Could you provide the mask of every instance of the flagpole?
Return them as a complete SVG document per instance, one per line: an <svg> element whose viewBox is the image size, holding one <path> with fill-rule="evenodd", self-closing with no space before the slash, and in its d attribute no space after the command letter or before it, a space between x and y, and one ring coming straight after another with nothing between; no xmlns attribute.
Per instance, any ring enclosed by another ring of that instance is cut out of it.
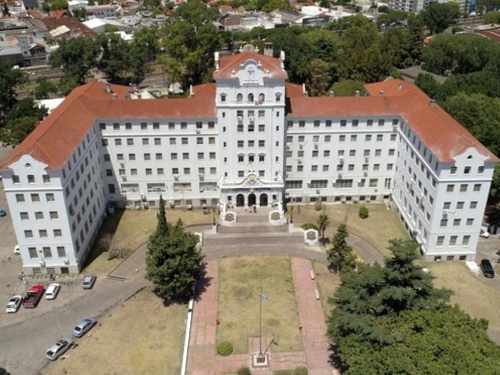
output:
<svg viewBox="0 0 500 375"><path fill-rule="evenodd" d="M260 304L259 324L259 352L258 356L261 357L262 357L262 303L263 295L262 280L262 276L261 279L261 285L259 298Z"/></svg>

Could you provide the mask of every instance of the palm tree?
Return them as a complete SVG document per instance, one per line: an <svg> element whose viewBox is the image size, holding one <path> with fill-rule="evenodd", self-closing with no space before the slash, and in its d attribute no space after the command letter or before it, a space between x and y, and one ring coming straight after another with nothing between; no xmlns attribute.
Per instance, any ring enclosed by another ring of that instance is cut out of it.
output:
<svg viewBox="0 0 500 375"><path fill-rule="evenodd" d="M321 233L321 238L323 242L325 238L325 236L324 238L326 228L330 225L330 221L328 215L323 211L320 215L317 222L318 226L319 229Z"/></svg>

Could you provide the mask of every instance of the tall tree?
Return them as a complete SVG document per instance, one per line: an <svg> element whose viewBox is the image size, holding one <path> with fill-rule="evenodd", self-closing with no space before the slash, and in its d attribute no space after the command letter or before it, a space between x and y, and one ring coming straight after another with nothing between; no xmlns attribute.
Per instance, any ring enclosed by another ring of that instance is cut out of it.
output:
<svg viewBox="0 0 500 375"><path fill-rule="evenodd" d="M28 82L28 78L27 74L22 71L18 69L12 69L12 63L6 60L0 60L0 114L5 111L9 110L14 106L17 101L17 97L16 88Z"/></svg>
<svg viewBox="0 0 500 375"><path fill-rule="evenodd" d="M89 71L97 66L98 58L101 52L100 45L94 39L79 37L61 41L59 48L51 55L50 65L55 68L62 68L64 73L63 82L76 82L77 86L85 82L85 78Z"/></svg>
<svg viewBox="0 0 500 375"><path fill-rule="evenodd" d="M322 240L324 241L326 228L330 225L330 221L328 216L324 210L319 216L317 224L320 231Z"/></svg>
<svg viewBox="0 0 500 375"><path fill-rule="evenodd" d="M162 196L163 195L160 195L159 208L159 210L157 214L158 224L157 222L157 227L155 235L158 237L166 237L168 234L168 226L166 216L165 202Z"/></svg>
<svg viewBox="0 0 500 375"><path fill-rule="evenodd" d="M459 17L460 11L458 3L453 2L441 3L431 3L419 14L422 18L423 22L429 29L432 34L437 34L441 33L449 27L453 21Z"/></svg>
<svg viewBox="0 0 500 375"><path fill-rule="evenodd" d="M352 247L348 245L346 239L348 236L347 228L345 224L341 224L337 229L337 231L333 237L332 242L332 247L328 250L327 254L327 258L330 268L336 272L340 272L343 270L353 270L356 264L355 259L357 258L353 252Z"/></svg>
<svg viewBox="0 0 500 375"><path fill-rule="evenodd" d="M166 304L177 302L185 302L192 296L192 284L200 277L201 273L200 267L203 257L200 250L197 246L197 237L185 231L181 219L173 226L169 225L167 235L158 235L154 234L150 239L148 245L148 252L146 260L146 278L154 283L154 292L163 299Z"/></svg>
<svg viewBox="0 0 500 375"><path fill-rule="evenodd" d="M9 145L14 147L21 143L35 128L42 119L47 115L48 111L46 107L36 105L32 97L28 97L17 102L11 110L5 115L5 125L0 131L0 141L4 146Z"/></svg>
<svg viewBox="0 0 500 375"><path fill-rule="evenodd" d="M311 63L311 73L310 78L308 83L310 95L313 96L321 96L325 94L330 86L331 82L331 78L329 72L329 67L327 63L320 59L314 59Z"/></svg>
<svg viewBox="0 0 500 375"><path fill-rule="evenodd" d="M41 99L47 99L49 98L51 94L56 94L58 91L58 87L54 83L50 81L45 77L39 77L36 81L36 86L34 90L34 94L36 99L40 100Z"/></svg>

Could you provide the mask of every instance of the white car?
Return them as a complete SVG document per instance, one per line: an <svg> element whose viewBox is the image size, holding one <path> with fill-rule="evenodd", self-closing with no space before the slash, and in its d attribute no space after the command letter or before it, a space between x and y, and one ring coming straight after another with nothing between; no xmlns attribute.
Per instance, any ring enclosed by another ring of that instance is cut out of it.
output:
<svg viewBox="0 0 500 375"><path fill-rule="evenodd" d="M50 360L55 360L61 356L63 354L73 345L73 341L71 339L67 338L66 339L62 339L56 342L52 347L48 349L46 353L46 357Z"/></svg>
<svg viewBox="0 0 500 375"><path fill-rule="evenodd" d="M18 295L14 295L16 296L11 297L6 307L6 313L16 313L19 309L22 302L22 296Z"/></svg>
<svg viewBox="0 0 500 375"><path fill-rule="evenodd" d="M490 234L489 235L488 228L484 226L483 226L480 228L480 232L479 236L483 238L488 238Z"/></svg>
<svg viewBox="0 0 500 375"><path fill-rule="evenodd" d="M46 291L45 296L45 297L47 300L51 300L55 299L60 289L60 285L57 283L52 283L54 284L50 284Z"/></svg>

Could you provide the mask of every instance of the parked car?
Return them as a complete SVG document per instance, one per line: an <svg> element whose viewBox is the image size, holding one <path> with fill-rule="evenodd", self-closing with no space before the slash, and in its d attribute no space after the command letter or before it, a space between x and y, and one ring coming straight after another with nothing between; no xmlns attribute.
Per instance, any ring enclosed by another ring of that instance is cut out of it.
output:
<svg viewBox="0 0 500 375"><path fill-rule="evenodd" d="M483 225L480 229L480 231L479 236L483 238L488 238L490 234L489 235L488 228L484 226Z"/></svg>
<svg viewBox="0 0 500 375"><path fill-rule="evenodd" d="M11 297L6 307L6 313L16 313L19 309L21 305L23 299L22 296L18 295Z"/></svg>
<svg viewBox="0 0 500 375"><path fill-rule="evenodd" d="M495 274L494 269L490 261L486 259L483 259L480 264L480 266L485 277L489 278L493 278Z"/></svg>
<svg viewBox="0 0 500 375"><path fill-rule="evenodd" d="M55 299L60 289L60 285L57 283L52 283L54 284L50 284L45 294L45 298L48 300L52 300Z"/></svg>
<svg viewBox="0 0 500 375"><path fill-rule="evenodd" d="M20 253L20 246L18 245L17 244L14 248L14 254L16 255L20 255L21 251Z"/></svg>
<svg viewBox="0 0 500 375"><path fill-rule="evenodd" d="M92 289L94 285L96 280L96 276L92 275L87 275L85 277L82 285L83 289Z"/></svg>
<svg viewBox="0 0 500 375"><path fill-rule="evenodd" d="M86 318L77 324L73 330L73 335L78 338L81 337L87 332L97 323L97 319L95 318Z"/></svg>
<svg viewBox="0 0 500 375"><path fill-rule="evenodd" d="M5 217L7 215L6 211L5 211L1 209L0 210L0 217Z"/></svg>
<svg viewBox="0 0 500 375"><path fill-rule="evenodd" d="M52 347L48 349L46 353L46 357L50 360L55 360L61 356L63 354L72 346L73 342L71 339L67 338L66 339L62 339L56 342Z"/></svg>
<svg viewBox="0 0 500 375"><path fill-rule="evenodd" d="M27 293L25 297L23 302L23 306L26 308L34 308L37 306L45 291L45 289L43 285L39 284L37 285L33 285Z"/></svg>

